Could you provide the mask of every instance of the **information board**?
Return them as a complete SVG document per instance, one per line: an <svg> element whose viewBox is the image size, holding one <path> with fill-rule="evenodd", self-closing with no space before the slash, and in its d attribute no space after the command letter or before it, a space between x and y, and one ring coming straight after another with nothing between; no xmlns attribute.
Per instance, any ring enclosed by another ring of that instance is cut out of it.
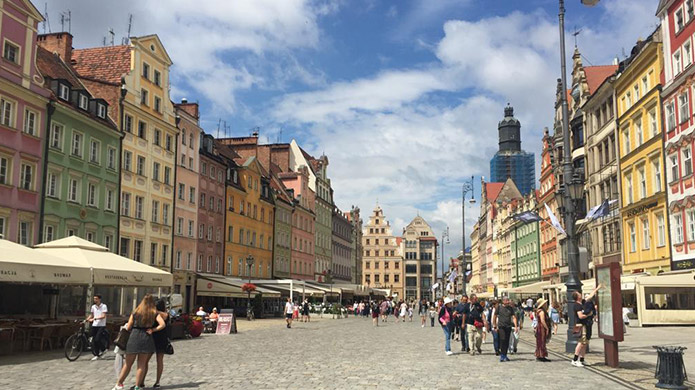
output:
<svg viewBox="0 0 695 390"><path fill-rule="evenodd" d="M614 337L613 314L612 305L611 276L611 267L596 268L597 285L601 285L606 287L598 290L598 316L600 332L605 336Z"/></svg>
<svg viewBox="0 0 695 390"><path fill-rule="evenodd" d="M230 313L231 314L219 314L217 323L216 334L229 334L236 331L236 329L233 329L234 315Z"/></svg>

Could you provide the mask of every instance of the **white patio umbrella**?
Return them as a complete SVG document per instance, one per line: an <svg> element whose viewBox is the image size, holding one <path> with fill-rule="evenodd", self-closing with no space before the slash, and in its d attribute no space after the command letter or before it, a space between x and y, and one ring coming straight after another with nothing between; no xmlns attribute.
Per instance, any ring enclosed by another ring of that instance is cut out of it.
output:
<svg viewBox="0 0 695 390"><path fill-rule="evenodd" d="M17 283L60 284L88 284L90 279L89 269L78 262L68 258L54 256L48 253L43 253L34 249L0 238L0 282Z"/></svg>

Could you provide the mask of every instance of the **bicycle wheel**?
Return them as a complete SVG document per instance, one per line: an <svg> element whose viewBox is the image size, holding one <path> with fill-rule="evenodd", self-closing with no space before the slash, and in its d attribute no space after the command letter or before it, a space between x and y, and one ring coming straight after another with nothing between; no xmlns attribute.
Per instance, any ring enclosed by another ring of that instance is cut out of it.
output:
<svg viewBox="0 0 695 390"><path fill-rule="evenodd" d="M65 343L65 347L64 352L65 352L65 356L69 361L73 361L77 360L83 351L85 344L84 338L76 334L74 334L67 339Z"/></svg>

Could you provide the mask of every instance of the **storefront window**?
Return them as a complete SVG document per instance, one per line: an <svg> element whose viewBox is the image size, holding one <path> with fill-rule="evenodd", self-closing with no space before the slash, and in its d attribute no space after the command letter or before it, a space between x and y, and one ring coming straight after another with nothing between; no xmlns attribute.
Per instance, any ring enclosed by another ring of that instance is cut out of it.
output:
<svg viewBox="0 0 695 390"><path fill-rule="evenodd" d="M81 316L85 315L87 287L85 286L65 286L60 288L58 298L58 305L57 316Z"/></svg>
<svg viewBox="0 0 695 390"><path fill-rule="evenodd" d="M645 293L646 309L651 310L695 310L695 287L652 287L650 288L645 288Z"/></svg>

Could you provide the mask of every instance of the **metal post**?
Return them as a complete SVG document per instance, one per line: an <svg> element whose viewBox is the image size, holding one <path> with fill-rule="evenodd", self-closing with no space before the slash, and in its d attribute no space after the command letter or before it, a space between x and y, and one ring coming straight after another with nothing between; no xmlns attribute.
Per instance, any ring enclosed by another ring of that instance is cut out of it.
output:
<svg viewBox="0 0 695 390"><path fill-rule="evenodd" d="M474 188L474 176L471 176L470 183L464 182L462 189L462 256L463 268L462 283L463 295L467 295L466 279L467 265L465 254L465 240L466 236L465 231L465 201L466 195L469 191L472 194L471 203L474 203L475 201L473 190Z"/></svg>
<svg viewBox="0 0 695 390"><path fill-rule="evenodd" d="M559 0L559 19L561 74L561 92L563 148L563 181L566 189L564 193L566 210L564 215L567 247L568 275L566 283L569 326L567 331L566 352L573 352L576 346L577 338L572 332L574 327L575 319L573 313L576 311L572 297L573 291L581 291L581 282L578 277L579 255L575 234L575 205L568 187L573 179L574 173L571 158L567 95L566 64L564 20L565 13L564 0Z"/></svg>

